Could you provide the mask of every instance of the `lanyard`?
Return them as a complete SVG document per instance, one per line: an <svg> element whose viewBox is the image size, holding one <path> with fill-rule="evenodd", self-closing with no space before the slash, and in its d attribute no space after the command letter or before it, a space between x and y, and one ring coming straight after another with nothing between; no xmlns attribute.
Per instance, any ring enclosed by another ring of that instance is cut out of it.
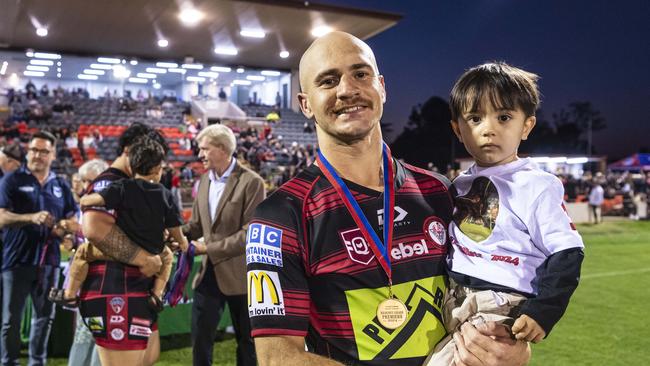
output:
<svg viewBox="0 0 650 366"><path fill-rule="evenodd" d="M383 239L383 243L376 234L369 221L354 198L352 193L319 149L317 157L318 163L327 179L337 192L380 264L388 276L389 285L392 285L392 274L389 254L392 246L395 191L392 158L390 150L384 142L382 154L383 162L383 181L384 185L383 204L384 212Z"/></svg>

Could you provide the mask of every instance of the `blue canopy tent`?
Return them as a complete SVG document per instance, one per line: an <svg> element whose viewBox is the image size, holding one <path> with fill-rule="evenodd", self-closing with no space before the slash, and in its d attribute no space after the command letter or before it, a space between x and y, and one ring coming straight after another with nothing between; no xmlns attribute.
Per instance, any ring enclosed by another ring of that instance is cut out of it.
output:
<svg viewBox="0 0 650 366"><path fill-rule="evenodd" d="M650 153L638 153L631 156L613 163L608 166L609 169L615 171L650 171Z"/></svg>

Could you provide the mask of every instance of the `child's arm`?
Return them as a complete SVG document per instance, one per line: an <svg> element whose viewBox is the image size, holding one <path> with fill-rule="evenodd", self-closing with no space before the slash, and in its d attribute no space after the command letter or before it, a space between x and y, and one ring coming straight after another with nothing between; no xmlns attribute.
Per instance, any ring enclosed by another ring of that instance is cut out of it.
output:
<svg viewBox="0 0 650 366"><path fill-rule="evenodd" d="M179 243L179 244L181 251L185 252L187 251L189 246L188 242L186 238L183 234L180 226L170 228L166 229L168 230L171 236L174 240L175 242Z"/></svg>
<svg viewBox="0 0 650 366"><path fill-rule="evenodd" d="M103 206L105 205L105 201L101 195L97 193L91 193L93 194L88 194L81 197L80 202L80 204L82 208L86 208L92 206Z"/></svg>
<svg viewBox="0 0 650 366"><path fill-rule="evenodd" d="M524 340L530 342L537 343L541 341L546 335L546 333L542 327L532 318L524 314L518 317L512 327L512 332L518 340Z"/></svg>

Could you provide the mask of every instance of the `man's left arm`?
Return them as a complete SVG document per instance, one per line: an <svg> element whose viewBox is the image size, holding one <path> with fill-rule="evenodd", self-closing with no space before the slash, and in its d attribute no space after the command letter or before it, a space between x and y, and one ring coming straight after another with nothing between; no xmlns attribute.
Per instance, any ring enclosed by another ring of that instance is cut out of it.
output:
<svg viewBox="0 0 650 366"><path fill-rule="evenodd" d="M258 176L248 181L245 190L245 202L243 203L242 226L234 233L220 240L214 241L206 241L206 245L207 253L212 263L216 264L221 261L244 254L246 243L246 235L249 223L257 206L264 200L265 196L264 181ZM232 213L237 215L240 213Z"/></svg>

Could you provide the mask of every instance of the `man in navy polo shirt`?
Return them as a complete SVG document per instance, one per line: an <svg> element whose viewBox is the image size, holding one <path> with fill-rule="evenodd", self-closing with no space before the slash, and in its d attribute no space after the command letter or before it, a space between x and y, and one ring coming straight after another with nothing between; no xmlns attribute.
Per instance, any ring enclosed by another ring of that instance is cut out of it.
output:
<svg viewBox="0 0 650 366"><path fill-rule="evenodd" d="M27 163L14 172L7 175L0 182L0 227L4 228L3 237L4 241L2 271L3 294L1 343L2 347L2 365L18 364L20 348L20 323L27 295L31 295L33 305L29 347L29 365L43 365L46 361L47 342L54 314L54 304L47 300L47 293L50 288L58 285L60 257L59 245L61 238L65 233L62 227L68 227L76 221L77 207L68 183L50 171L51 164L55 157L56 138L48 132L37 132L30 141L27 152Z"/></svg>

